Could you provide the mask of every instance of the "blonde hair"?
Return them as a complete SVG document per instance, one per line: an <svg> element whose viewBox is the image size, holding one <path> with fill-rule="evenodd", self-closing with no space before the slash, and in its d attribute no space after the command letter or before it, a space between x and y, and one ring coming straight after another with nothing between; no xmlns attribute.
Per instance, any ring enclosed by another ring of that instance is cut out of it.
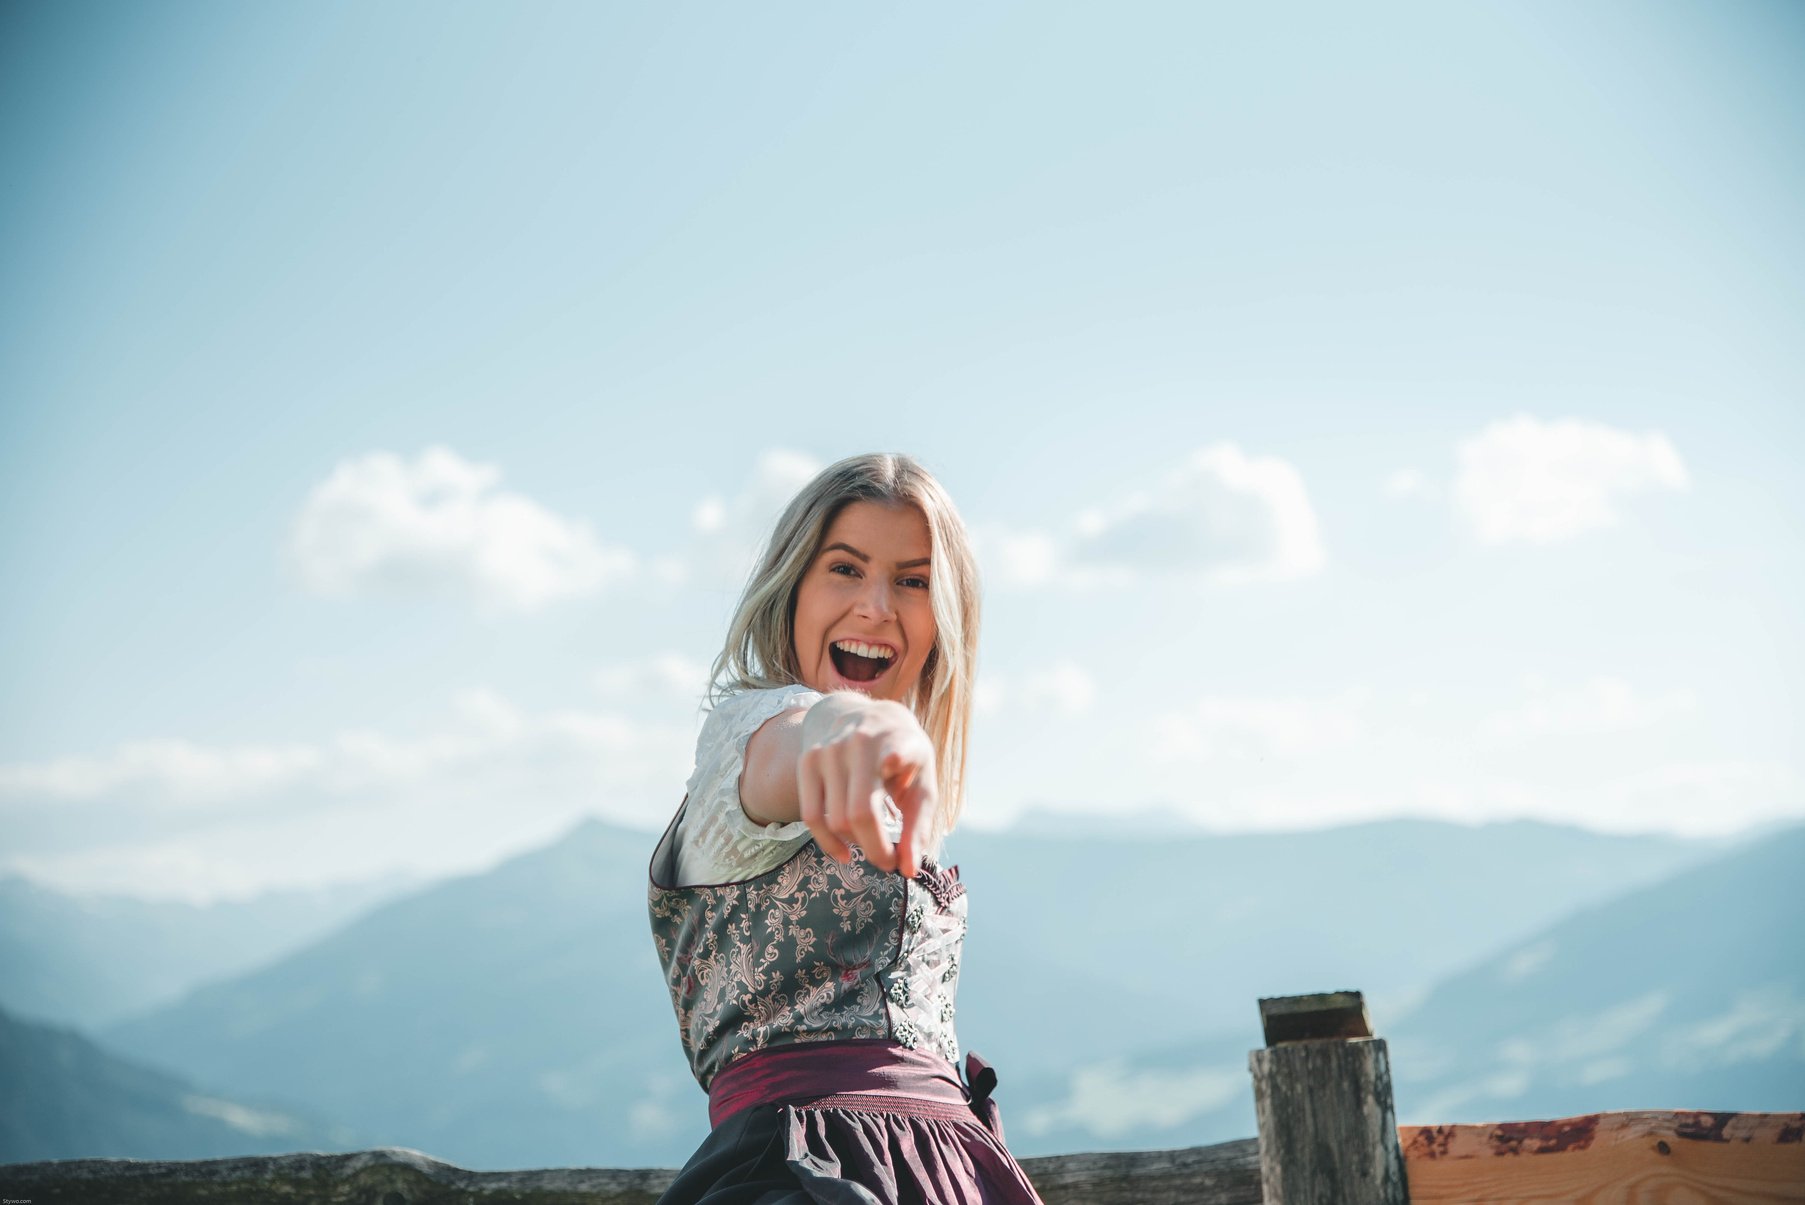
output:
<svg viewBox="0 0 1805 1205"><path fill-rule="evenodd" d="M962 808L980 615L980 590L976 563L965 528L951 500L935 478L915 460L903 454L870 454L843 459L822 471L790 502L778 521L736 609L724 647L711 670L709 698L712 703L738 690L778 687L802 682L793 625L798 587L841 509L855 501L914 506L925 517L930 534L929 594L937 635L908 703L935 748L939 807L930 836L930 847L952 830Z"/></svg>

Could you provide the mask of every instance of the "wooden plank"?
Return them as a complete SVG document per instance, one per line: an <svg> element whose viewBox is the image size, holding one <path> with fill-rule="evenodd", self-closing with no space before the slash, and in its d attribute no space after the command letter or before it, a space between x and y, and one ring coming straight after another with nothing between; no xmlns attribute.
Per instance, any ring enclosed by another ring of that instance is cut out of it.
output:
<svg viewBox="0 0 1805 1205"><path fill-rule="evenodd" d="M90 1159L0 1165L0 1198L46 1205L242 1205L246 1202L282 1202L286 1205L348 1205L385 1201L419 1205L651 1205L675 1176L671 1170L562 1169L473 1172L400 1147L345 1154L300 1154L192 1161ZM1257 1139L1245 1139L1201 1148L1066 1155L1024 1159L1022 1165L1048 1205L1262 1205Z"/></svg>
<svg viewBox="0 0 1805 1205"><path fill-rule="evenodd" d="M1374 1036L1369 1015L1361 991L1340 991L1308 995L1258 999L1265 1044L1269 1047L1300 1041L1345 1038L1370 1038Z"/></svg>
<svg viewBox="0 0 1805 1205"><path fill-rule="evenodd" d="M1805 1115L1639 1112L1592 1115L1544 1122L1398 1127L1412 1203L1422 1205L1798 1205L1805 1202ZM402 1197L411 1205L648 1205L673 1177L665 1170L560 1169L473 1173L411 1151L386 1148L353 1154L309 1154L186 1162L86 1160L0 1165L0 1196L49 1205L233 1205L249 1200L280 1200L293 1205L329 1205ZM1261 1205L1258 1144L1250 1139L1189 1150L1070 1155L1022 1160L1048 1205ZM1321 1197L1345 1205L1360 1197Z"/></svg>
<svg viewBox="0 0 1805 1205"><path fill-rule="evenodd" d="M1399 1146L1386 1044L1381 1038L1347 1040L1306 1040L1249 1052L1259 1132L1262 1183L1266 1205L1408 1205L1406 1174Z"/></svg>
<svg viewBox="0 0 1805 1205"><path fill-rule="evenodd" d="M390 1147L351 1153L307 1153L184 1161L83 1159L0 1165L0 1200L28 1201L35 1205L242 1205L277 1201L286 1205L363 1205L374 1202L421 1205L652 1205L674 1177L673 1171L658 1169L619 1170L588 1168L481 1172L464 1169L411 1149Z"/></svg>
<svg viewBox="0 0 1805 1205"><path fill-rule="evenodd" d="M1140 1151L1049 1156L1021 1160L1022 1165L1046 1205L1262 1205L1257 1139L1244 1139L1212 1146L1164 1151Z"/></svg>
<svg viewBox="0 0 1805 1205"><path fill-rule="evenodd" d="M1629 1112L1596 1114L1550 1121L1399 1127L1412 1205L1692 1205L1800 1205L1805 1199L1805 1114Z"/></svg>

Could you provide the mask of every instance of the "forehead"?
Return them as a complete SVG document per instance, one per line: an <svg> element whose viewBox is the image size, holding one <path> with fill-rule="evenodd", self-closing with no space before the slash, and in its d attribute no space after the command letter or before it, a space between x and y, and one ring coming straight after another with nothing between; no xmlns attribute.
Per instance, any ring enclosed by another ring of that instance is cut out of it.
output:
<svg viewBox="0 0 1805 1205"><path fill-rule="evenodd" d="M845 506L830 525L823 539L823 547L836 543L845 543L878 560L902 561L930 556L931 535L925 515L915 506L906 504L891 505L858 499Z"/></svg>

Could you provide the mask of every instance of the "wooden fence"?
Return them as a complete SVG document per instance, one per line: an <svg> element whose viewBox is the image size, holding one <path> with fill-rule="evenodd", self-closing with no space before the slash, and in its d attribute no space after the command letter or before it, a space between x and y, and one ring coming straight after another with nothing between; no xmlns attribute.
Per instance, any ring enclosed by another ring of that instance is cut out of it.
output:
<svg viewBox="0 0 1805 1205"><path fill-rule="evenodd" d="M1519 1205L1560 1202L1593 1205L1805 1202L1805 1114L1653 1113L1598 1114L1552 1121L1398 1127L1395 1123L1387 1045L1375 1036L1359 992L1261 1000L1266 1047L1250 1054L1259 1126L1260 1171L1266 1205L1360 1202L1381 1205Z"/></svg>
<svg viewBox="0 0 1805 1205"><path fill-rule="evenodd" d="M1805 1114L1631 1112L1598 1114L1547 1122L1409 1127L1400 1130L1413 1205L1450 1205L1485 1202L1652 1203L1768 1203L1805 1201Z"/></svg>
<svg viewBox="0 0 1805 1205"><path fill-rule="evenodd" d="M1805 1205L1805 1114L1658 1112L1606 1113L1549 1121L1397 1127L1385 1043L1374 1036L1359 992L1260 1001L1267 1046L1250 1054L1261 1137L1183 1150L1071 1155L1022 1160L1048 1205ZM263 1201L305 1205L651 1205L674 1174L663 1170L560 1169L474 1173L401 1148L352 1154L310 1154L176 1162L95 1159L0 1165L0 1205L205 1205Z"/></svg>

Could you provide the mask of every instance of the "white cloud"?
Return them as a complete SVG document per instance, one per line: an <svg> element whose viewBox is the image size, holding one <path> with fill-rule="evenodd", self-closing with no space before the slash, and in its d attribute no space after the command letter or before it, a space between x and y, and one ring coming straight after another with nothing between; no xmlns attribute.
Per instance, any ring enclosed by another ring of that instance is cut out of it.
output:
<svg viewBox="0 0 1805 1205"><path fill-rule="evenodd" d="M1028 707L1050 707L1068 716L1075 716L1087 712L1094 702L1096 691L1095 683L1088 673L1072 662L1060 661L1028 676L1020 693Z"/></svg>
<svg viewBox="0 0 1805 1205"><path fill-rule="evenodd" d="M1436 1092L1419 1106L1419 1117L1432 1118L1472 1109L1476 1101L1491 1107L1522 1095L1532 1083L1535 1066L1557 1066L1583 1084L1598 1084L1621 1076L1633 1065L1646 1065L1646 1052L1656 1034L1673 1027L1661 1024L1672 1003L1667 992L1659 990L1612 1005L1563 1017L1528 1038L1512 1038L1496 1045L1487 1072L1469 1075L1462 1084ZM1402 1066L1416 1065L1431 1050L1418 1050L1407 1044L1399 1061ZM1620 1052L1629 1045L1639 1057L1631 1065Z"/></svg>
<svg viewBox="0 0 1805 1205"><path fill-rule="evenodd" d="M1360 715L1367 696L1356 693L1333 699L1203 697L1182 708L1156 717L1152 726L1155 754L1171 759L1208 760L1223 758L1303 757L1349 746L1359 738L1363 727Z"/></svg>
<svg viewBox="0 0 1805 1205"><path fill-rule="evenodd" d="M1563 1018L1530 1039L1511 1039L1499 1045L1497 1056L1501 1062L1523 1064L1571 1064L1609 1054L1635 1042L1656 1024L1672 1003L1668 990L1659 989L1614 1005Z"/></svg>
<svg viewBox="0 0 1805 1205"><path fill-rule="evenodd" d="M666 652L633 662L596 671L592 680L599 693L610 699L625 699L650 693L663 698L699 702L707 688L710 666L707 662L674 652Z"/></svg>
<svg viewBox="0 0 1805 1205"><path fill-rule="evenodd" d="M697 501L691 516L695 537L689 550L666 567L671 580L697 582L710 588L737 593L744 586L783 509L826 466L806 453L775 447L762 452L755 461L750 478L735 496L709 495Z"/></svg>
<svg viewBox="0 0 1805 1205"><path fill-rule="evenodd" d="M1246 801L1240 810L1247 815L1295 816L1306 825L1329 819L1363 819L1400 814L1471 823L1530 819L1555 824L1576 824L1601 831L1628 833L1663 832L1696 837L1727 836L1761 823L1805 818L1805 797L1796 771L1783 763L1730 760L1670 760L1616 775L1570 777L1533 783L1522 778L1484 777L1458 781L1427 777L1331 801L1299 795Z"/></svg>
<svg viewBox="0 0 1805 1205"><path fill-rule="evenodd" d="M1202 448L1152 490L1132 496L1116 507L1088 517L1071 553L1076 563L1133 570L1202 571L1210 579L1230 584L1291 579L1318 572L1326 562L1317 519L1300 474L1291 464L1274 457L1249 457L1236 444L1224 442Z"/></svg>
<svg viewBox="0 0 1805 1205"><path fill-rule="evenodd" d="M1659 832L1706 837L1732 834L1766 823L1805 819L1805 794L1798 771L1782 757L1725 758L1698 747L1690 728L1701 705L1686 691L1631 688L1604 676L1523 695L1518 706L1490 718L1401 684L1390 694L1363 688L1307 695L1173 695L1164 707L1147 697L1125 727L1098 723L1072 757L1047 772L1035 766L980 764L974 779L985 809L973 822L991 825L1031 804L1111 816L1164 806L1206 827L1227 831L1308 829L1409 815L1466 824L1529 820L1615 832ZM1015 719L1021 681L1004 679L995 709ZM1631 732L1629 739L1600 739L1613 731Z"/></svg>
<svg viewBox="0 0 1805 1205"><path fill-rule="evenodd" d="M1456 507L1483 543L1553 543L1616 524L1620 520L1619 505L1624 498L1655 490L1686 490L1690 477L1679 455L1663 433L1652 431L1639 435L1594 422L1570 418L1548 422L1521 414L1491 425L1460 444L1454 492Z"/></svg>
<svg viewBox="0 0 1805 1205"><path fill-rule="evenodd" d="M1439 490L1419 471L1407 468L1394 471L1383 482L1382 491L1386 497L1398 500L1433 500L1439 496Z"/></svg>
<svg viewBox="0 0 1805 1205"><path fill-rule="evenodd" d="M479 731L496 738L508 739L519 735L527 725L528 719L515 705L495 692L484 688L468 688L457 692L452 697L452 709L464 722Z"/></svg>
<svg viewBox="0 0 1805 1205"><path fill-rule="evenodd" d="M1130 1070L1117 1061L1081 1067L1073 1073L1066 1099L1030 1110L1023 1121L1029 1133L1039 1135L1060 1126L1075 1126L1105 1138L1117 1138L1147 1127L1171 1128L1227 1104L1245 1090L1246 1070L1241 1066L1201 1066L1185 1068Z"/></svg>
<svg viewBox="0 0 1805 1205"><path fill-rule="evenodd" d="M1531 697L1518 705L1492 714L1481 725L1480 734L1483 740L1507 743L1540 736L1581 736L1638 729L1696 710L1697 700L1689 690L1674 689L1652 694L1641 692L1622 680L1608 676L1596 676L1578 685L1562 690L1550 690L1538 679L1528 680Z"/></svg>
<svg viewBox="0 0 1805 1205"><path fill-rule="evenodd" d="M1150 488L1079 515L1066 534L994 526L974 528L974 539L988 581L1028 587L1047 583L1076 587L1129 583L1148 573L1191 575L1225 586L1295 579L1319 572L1326 562L1318 520L1299 471L1278 457L1251 457L1230 441L1201 448Z"/></svg>
<svg viewBox="0 0 1805 1205"><path fill-rule="evenodd" d="M1051 710L1067 717L1076 717L1089 711L1095 701L1096 685L1090 674L1071 661L1057 661L1038 671L1018 677L986 672L977 682L974 693L974 708L982 714L992 714L1007 707L1012 710L1044 714Z"/></svg>
<svg viewBox="0 0 1805 1205"><path fill-rule="evenodd" d="M1501 983L1516 983L1534 976L1550 962L1557 951L1557 946L1553 939L1548 939L1523 947L1512 953L1497 974Z"/></svg>
<svg viewBox="0 0 1805 1205"><path fill-rule="evenodd" d="M700 501L692 512L692 526L697 532L710 533L718 531L725 525L727 513L725 504L718 497L710 496Z"/></svg>
<svg viewBox="0 0 1805 1205"><path fill-rule="evenodd" d="M130 789L147 788L167 803L183 807L203 806L282 787L321 769L324 759L321 749L307 745L247 745L218 749L178 739L144 739L125 742L109 755L64 757L42 762L0 766L0 803L14 799L81 800Z"/></svg>
<svg viewBox="0 0 1805 1205"><path fill-rule="evenodd" d="M277 1136L300 1138L303 1124L296 1119L284 1114L253 1109L231 1101L187 1092L180 1099L180 1106L185 1112L218 1120L240 1132L261 1139Z"/></svg>
<svg viewBox="0 0 1805 1205"><path fill-rule="evenodd" d="M404 867L434 875L492 864L497 858L548 839L584 815L599 815L649 830L675 810L693 750L693 707L675 699L662 706L636 695L628 708L526 710L489 690L471 689L452 696L448 717L433 730L410 735L359 727L308 743L211 747L188 741L131 741L109 753L0 766L0 810L10 838L1 866L71 890L208 898L275 886L344 879Z"/></svg>
<svg viewBox="0 0 1805 1205"><path fill-rule="evenodd" d="M614 713L555 710L530 715L488 690L465 690L451 696L451 711L457 722L440 731L407 738L367 728L347 729L316 743L211 747L190 741L167 739L129 741L106 753L0 766L0 808L46 801L81 802L130 792L141 804L168 810L234 812L255 797L299 789L330 795L349 796L427 780L505 756L540 753L556 747L568 752L612 755L631 748L645 733L645 726Z"/></svg>
<svg viewBox="0 0 1805 1205"><path fill-rule="evenodd" d="M496 467L467 461L450 449L434 445L410 461L382 451L342 462L309 494L293 524L287 554L302 584L318 594L338 596L377 592L440 592L472 597L488 611L531 611L558 600L588 596L635 572L635 557L627 550L602 546L585 523L558 515L525 496L499 489L501 474Z"/></svg>
<svg viewBox="0 0 1805 1205"><path fill-rule="evenodd" d="M734 529L740 534L764 539L787 503L825 467L810 455L790 449L772 448L761 452L754 463L751 477L731 500L712 493L699 500L692 511L692 527L699 534L712 534Z"/></svg>
<svg viewBox="0 0 1805 1205"><path fill-rule="evenodd" d="M970 527L975 553L983 572L985 584L1035 586L1057 580L1065 573L1059 541L1046 532L1017 530L992 525Z"/></svg>
<svg viewBox="0 0 1805 1205"><path fill-rule="evenodd" d="M1663 1036L1659 1058L1663 1064L1695 1070L1735 1063L1761 1062L1776 1059L1785 1048L1799 1049L1805 1034L1805 999L1788 984L1778 983L1739 992L1728 1012L1678 1029Z"/></svg>
<svg viewBox="0 0 1805 1205"><path fill-rule="evenodd" d="M1750 825L1805 814L1805 800L1796 771L1781 763L1727 760L1680 760L1655 764L1608 781L1597 790L1590 801L1583 798L1569 801L1570 814L1583 815L1590 826L1620 831L1667 831L1693 835L1729 834Z"/></svg>

